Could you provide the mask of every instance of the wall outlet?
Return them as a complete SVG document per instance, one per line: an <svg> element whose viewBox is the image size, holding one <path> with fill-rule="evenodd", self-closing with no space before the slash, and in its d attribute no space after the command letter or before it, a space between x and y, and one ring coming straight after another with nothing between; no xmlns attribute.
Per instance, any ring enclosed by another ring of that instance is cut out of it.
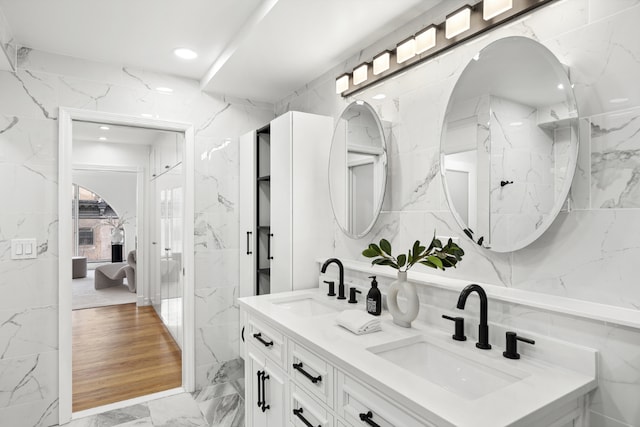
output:
<svg viewBox="0 0 640 427"><path fill-rule="evenodd" d="M20 259L30 259L37 258L37 246L35 238L29 238L25 239L11 239L11 259L19 260Z"/></svg>

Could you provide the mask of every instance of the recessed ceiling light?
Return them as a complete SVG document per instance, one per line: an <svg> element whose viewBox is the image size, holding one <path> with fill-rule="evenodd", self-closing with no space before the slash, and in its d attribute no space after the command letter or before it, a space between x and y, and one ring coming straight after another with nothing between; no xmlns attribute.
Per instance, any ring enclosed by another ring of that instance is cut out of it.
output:
<svg viewBox="0 0 640 427"><path fill-rule="evenodd" d="M148 113L142 113L141 115L142 117L151 118L153 117L153 115Z"/></svg>
<svg viewBox="0 0 640 427"><path fill-rule="evenodd" d="M173 91L173 89L166 87L157 87L156 90L157 91L165 93L172 93Z"/></svg>
<svg viewBox="0 0 640 427"><path fill-rule="evenodd" d="M386 96L384 93L380 93L373 96L372 99L377 100L381 100L387 97Z"/></svg>
<svg viewBox="0 0 640 427"><path fill-rule="evenodd" d="M107 130L111 129L107 126L103 126L105 125L101 126L98 128L101 130Z"/></svg>
<svg viewBox="0 0 640 427"><path fill-rule="evenodd" d="M355 101L357 105L364 105L364 101L360 100L357 100Z"/></svg>
<svg viewBox="0 0 640 427"><path fill-rule="evenodd" d="M194 59L198 57L198 54L194 51L190 49L186 48L178 48L174 50L174 54L180 58L183 59L190 60Z"/></svg>
<svg viewBox="0 0 640 427"><path fill-rule="evenodd" d="M105 141L108 139L105 137L99 137L99 140L101 141Z"/></svg>
<svg viewBox="0 0 640 427"><path fill-rule="evenodd" d="M564 89L564 85L561 83L557 85L557 87L559 90L563 90Z"/></svg>
<svg viewBox="0 0 640 427"><path fill-rule="evenodd" d="M518 127L523 125L523 122L517 121L516 122L512 122L511 121L510 126L514 127Z"/></svg>

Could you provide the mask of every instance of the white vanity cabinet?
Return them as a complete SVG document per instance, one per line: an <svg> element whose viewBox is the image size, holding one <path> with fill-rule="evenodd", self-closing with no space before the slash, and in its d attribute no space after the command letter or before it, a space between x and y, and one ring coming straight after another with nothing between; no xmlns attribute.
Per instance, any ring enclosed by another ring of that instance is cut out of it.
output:
<svg viewBox="0 0 640 427"><path fill-rule="evenodd" d="M248 427L273 426L277 419L284 426L307 427L326 427L349 426L358 427L370 425L405 427L418 427L432 426L421 421L408 410L382 396L372 388L353 378L264 319L241 309L241 314L246 320L245 343L245 414ZM360 419L360 414L371 417L372 425Z"/></svg>
<svg viewBox="0 0 640 427"><path fill-rule="evenodd" d="M280 116L263 128L249 133L240 138L240 198L239 202L240 222L240 297L317 287L318 267L314 261L318 253L331 253L332 225L332 214L328 189L328 160L333 129L333 118L293 111Z"/></svg>

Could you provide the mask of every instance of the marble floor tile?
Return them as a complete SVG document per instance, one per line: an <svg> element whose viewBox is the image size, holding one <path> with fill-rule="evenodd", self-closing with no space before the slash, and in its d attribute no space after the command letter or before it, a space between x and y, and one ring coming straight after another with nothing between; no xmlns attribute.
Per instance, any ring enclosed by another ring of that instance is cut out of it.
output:
<svg viewBox="0 0 640 427"><path fill-rule="evenodd" d="M207 424L196 402L189 393L182 393L180 394L155 400L148 402L151 417L154 427L207 427Z"/></svg>
<svg viewBox="0 0 640 427"><path fill-rule="evenodd" d="M240 395L236 393L233 394L221 397L211 400L203 412L206 420L210 427L244 427L244 402Z"/></svg>
<svg viewBox="0 0 640 427"><path fill-rule="evenodd" d="M66 426L73 427L100 427L141 426L152 425L150 424L130 424L130 423L142 420L149 419L150 414L149 407L145 404L140 404L110 411L95 415L74 420L73 420Z"/></svg>

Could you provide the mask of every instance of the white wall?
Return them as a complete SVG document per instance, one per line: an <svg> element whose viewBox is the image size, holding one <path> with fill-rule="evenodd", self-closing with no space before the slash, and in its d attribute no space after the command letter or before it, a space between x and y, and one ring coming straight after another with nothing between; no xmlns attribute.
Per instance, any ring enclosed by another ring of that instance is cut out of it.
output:
<svg viewBox="0 0 640 427"><path fill-rule="evenodd" d="M431 16L418 17L413 23L361 52L277 104L276 113L294 109L338 117L345 105L355 99L367 100L377 110L382 119L394 122L388 188L382 214L371 233L364 238L355 240L346 237L335 226L335 253L325 255L366 262L361 253L368 243L387 237L395 248L407 248L415 239L428 240L435 228L440 235L462 235L448 210L439 173L439 145L444 113L450 95L461 72L476 52L494 40L508 36L524 36L538 40L570 68L581 119L579 164L572 186L572 211L561 213L548 231L529 247L512 253L498 254L483 250L461 236L461 243L467 254L456 270L438 274L546 295L606 304L637 319L640 314L640 262L640 179L640 72L640 1L558 0L513 23L489 32L395 78L346 99L335 95L335 78L432 22ZM593 394L591 425L601 427L640 425L640 413L637 405L640 394L640 329L510 304L499 304L490 302L490 318L523 331L532 331L596 348L600 351L599 389ZM426 286L420 291L426 315L451 310L455 303L453 294L442 298L440 293ZM372 97L381 92L387 95L382 101ZM454 10L456 5L446 1L443 6ZM364 274L361 283L369 284ZM434 20L441 23L442 13Z"/></svg>
<svg viewBox="0 0 640 427"><path fill-rule="evenodd" d="M237 304L239 240L236 205L238 198L237 136L262 126L274 117L272 106L244 100L231 100L223 95L213 96L199 91L198 82L125 67L118 64L101 64L22 48L18 73L0 72L0 199L3 203L0 213L0 384L0 420L7 425L56 425L58 418L58 353L57 346L58 328L58 256L57 197L58 107L63 106L132 115L151 114L163 119L193 123L195 128L195 204L196 381L199 388L213 380L241 374L237 361L239 333ZM39 245L37 260L16 261L10 260L10 238L36 237ZM161 86L174 88L173 94L162 94L149 89Z"/></svg>

